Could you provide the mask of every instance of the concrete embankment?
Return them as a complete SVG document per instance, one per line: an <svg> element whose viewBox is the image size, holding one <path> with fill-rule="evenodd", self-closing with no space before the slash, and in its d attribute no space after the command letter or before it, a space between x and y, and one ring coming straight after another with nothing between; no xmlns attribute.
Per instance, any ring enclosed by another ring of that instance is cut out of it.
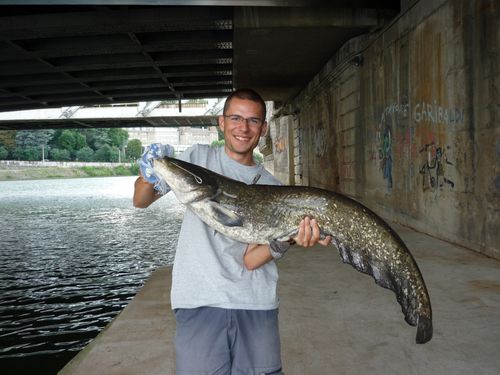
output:
<svg viewBox="0 0 500 375"><path fill-rule="evenodd" d="M136 175L138 171L135 171L130 163L112 163L56 162L37 162L15 161L0 161L0 181L19 180L34 180L39 179L62 178L97 177L103 177L121 175Z"/></svg>
<svg viewBox="0 0 500 375"><path fill-rule="evenodd" d="M425 278L433 306L434 338L424 346L415 344L416 329L407 325L393 293L374 284L371 278L340 262L337 252L332 248L292 249L279 263L280 324L284 370L287 375L316 374L320 375L369 374L498 374L500 359L497 352L500 345L500 262L495 260L400 226L394 226L413 253ZM174 374L174 346L175 322L169 301L171 269L166 267L156 270L146 284L119 316L62 370L59 374L104 374L108 375L147 374Z"/></svg>

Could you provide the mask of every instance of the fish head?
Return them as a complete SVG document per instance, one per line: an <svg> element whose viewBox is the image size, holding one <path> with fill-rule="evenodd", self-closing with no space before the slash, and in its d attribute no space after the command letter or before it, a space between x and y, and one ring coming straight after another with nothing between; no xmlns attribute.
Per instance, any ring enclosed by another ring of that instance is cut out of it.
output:
<svg viewBox="0 0 500 375"><path fill-rule="evenodd" d="M176 196L179 201L184 204L188 204L205 199L209 199L217 193L218 189L218 182L214 175L204 168L198 166L175 158L165 157L164 159L154 159L154 171L164 179Z"/></svg>

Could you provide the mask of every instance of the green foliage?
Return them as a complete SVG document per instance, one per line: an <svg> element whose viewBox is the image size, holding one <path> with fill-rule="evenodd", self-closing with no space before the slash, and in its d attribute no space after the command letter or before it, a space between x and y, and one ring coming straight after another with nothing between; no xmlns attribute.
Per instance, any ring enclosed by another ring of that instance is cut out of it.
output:
<svg viewBox="0 0 500 375"><path fill-rule="evenodd" d="M259 164L262 164L263 162L263 158L262 154L258 153L254 151L253 156L254 160Z"/></svg>
<svg viewBox="0 0 500 375"><path fill-rule="evenodd" d="M87 166L79 168L88 176L91 177L97 177L120 176L129 176L138 175L138 167L135 163L129 167L122 166L118 166L113 168L109 167L99 167Z"/></svg>
<svg viewBox="0 0 500 375"><path fill-rule="evenodd" d="M136 163L131 163L130 167L131 175L139 175L139 169L140 169L138 164Z"/></svg>
<svg viewBox="0 0 500 375"><path fill-rule="evenodd" d="M0 133L0 146L2 146L9 151L13 151L16 146L16 131L14 130L1 130Z"/></svg>
<svg viewBox="0 0 500 375"><path fill-rule="evenodd" d="M86 137L86 139L88 146L95 150L97 150L105 145L109 145L111 142L110 137L109 139L108 129L103 129L97 128L95 129L85 129L83 133Z"/></svg>
<svg viewBox="0 0 500 375"><path fill-rule="evenodd" d="M57 139L57 144L59 148L68 150L71 154L74 151L76 142L75 136L75 132L71 130L67 129L64 129Z"/></svg>
<svg viewBox="0 0 500 375"><path fill-rule="evenodd" d="M93 160L94 152L90 147L86 146L77 151L76 154L76 159L79 161L86 162L90 162Z"/></svg>
<svg viewBox="0 0 500 375"><path fill-rule="evenodd" d="M110 155L111 151L111 147L108 145L104 145L96 151L93 157L93 161L100 162L108 162L109 160Z"/></svg>
<svg viewBox="0 0 500 375"><path fill-rule="evenodd" d="M118 147L114 146L112 147L111 148L110 158L109 161L112 162L119 162L120 160L120 151Z"/></svg>
<svg viewBox="0 0 500 375"><path fill-rule="evenodd" d="M117 162L119 159L119 151L117 147L112 147L106 144L105 144L95 152L93 159L93 161L102 162Z"/></svg>
<svg viewBox="0 0 500 375"><path fill-rule="evenodd" d="M142 154L142 144L140 140L137 139L133 139L128 141L127 145L126 152L127 157L131 160L136 160L140 158Z"/></svg>
<svg viewBox="0 0 500 375"><path fill-rule="evenodd" d="M122 167L121 165L114 168L114 174L118 176L127 176L131 174L131 170L129 167L123 166Z"/></svg>
<svg viewBox="0 0 500 375"><path fill-rule="evenodd" d="M17 147L13 150L12 155L14 159L30 161L36 161L41 160L42 156L42 152L40 147L27 147L23 148L19 147Z"/></svg>
<svg viewBox="0 0 500 375"><path fill-rule="evenodd" d="M80 150L83 148L88 147L87 144L86 137L80 132L75 132L75 150Z"/></svg>
<svg viewBox="0 0 500 375"><path fill-rule="evenodd" d="M91 161L114 162L119 161L120 157L119 149L123 147L127 142L129 134L126 130L119 128L111 128L109 129L77 129L22 130L10 132L4 131L0 131L0 145L7 149L14 158L21 160L41 160L42 147L44 147L46 155L50 155L51 160L72 160L76 158L81 161ZM140 151L139 158L142 151L142 146L138 140Z"/></svg>
<svg viewBox="0 0 500 375"><path fill-rule="evenodd" d="M19 148L16 147L12 152L11 154L13 159L23 160L23 149Z"/></svg>
<svg viewBox="0 0 500 375"><path fill-rule="evenodd" d="M223 139L221 140L217 140L212 142L211 145L213 147L221 147L225 145L225 140Z"/></svg>
<svg viewBox="0 0 500 375"><path fill-rule="evenodd" d="M113 175L112 168L106 167L96 167L84 166L86 167L81 167L81 170L85 172L89 177L104 177L111 176Z"/></svg>
<svg viewBox="0 0 500 375"><path fill-rule="evenodd" d="M46 130L20 130L16 132L16 147L21 148L37 148L37 147L41 149L42 145L46 147L55 134L55 130L51 129Z"/></svg>
<svg viewBox="0 0 500 375"><path fill-rule="evenodd" d="M110 141L110 145L115 147L120 148L124 147L127 142L129 135L127 131L123 129L119 128L111 128L109 129L108 130L108 134Z"/></svg>
<svg viewBox="0 0 500 375"><path fill-rule="evenodd" d="M87 146L86 136L75 130L66 129L61 132L57 138L57 146L62 149L65 149L69 151L71 155L75 155L77 151Z"/></svg>
<svg viewBox="0 0 500 375"><path fill-rule="evenodd" d="M71 156L70 152L66 149L65 149L54 148L50 150L50 159L56 161L69 161L71 160Z"/></svg>
<svg viewBox="0 0 500 375"><path fill-rule="evenodd" d="M0 160L4 160L7 159L8 153L9 153L7 149L3 146L0 146Z"/></svg>

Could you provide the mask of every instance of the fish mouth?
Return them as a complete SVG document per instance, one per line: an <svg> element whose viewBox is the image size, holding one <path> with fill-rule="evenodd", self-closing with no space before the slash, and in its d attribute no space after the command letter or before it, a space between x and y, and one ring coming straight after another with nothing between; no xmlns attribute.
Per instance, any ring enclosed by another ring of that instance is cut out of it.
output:
<svg viewBox="0 0 500 375"><path fill-rule="evenodd" d="M184 195L184 198L178 198L182 203L186 203L188 201L194 202L207 197L213 196L217 190L217 180L208 175L205 169L185 161L169 157L166 157L158 162L162 165L160 174L162 174L166 181L173 191Z"/></svg>

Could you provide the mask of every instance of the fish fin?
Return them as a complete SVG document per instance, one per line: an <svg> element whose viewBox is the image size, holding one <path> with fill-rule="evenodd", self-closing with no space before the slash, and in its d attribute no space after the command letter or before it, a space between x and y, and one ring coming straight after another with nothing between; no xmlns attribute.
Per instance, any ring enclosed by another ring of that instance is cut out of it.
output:
<svg viewBox="0 0 500 375"><path fill-rule="evenodd" d="M220 223L225 226L232 227L238 226L242 226L243 222L240 216L239 216L234 212L221 205L213 201L209 203L214 214L214 218Z"/></svg>
<svg viewBox="0 0 500 375"><path fill-rule="evenodd" d="M352 265L356 270L369 275L375 280L376 284L393 291L396 295L397 300L401 307L407 323L413 326L417 326L416 342L419 344L427 343L432 337L433 331L431 318L421 314L417 310L415 296L408 292L405 281L395 275L395 271L388 268L383 263L375 262L373 258L346 246L338 238L334 237L334 241L343 262Z"/></svg>
<svg viewBox="0 0 500 375"><path fill-rule="evenodd" d="M423 344L427 342L432 338L433 334L433 329L432 320L428 318L423 316L419 316L418 321L416 340L417 345L418 344Z"/></svg>

